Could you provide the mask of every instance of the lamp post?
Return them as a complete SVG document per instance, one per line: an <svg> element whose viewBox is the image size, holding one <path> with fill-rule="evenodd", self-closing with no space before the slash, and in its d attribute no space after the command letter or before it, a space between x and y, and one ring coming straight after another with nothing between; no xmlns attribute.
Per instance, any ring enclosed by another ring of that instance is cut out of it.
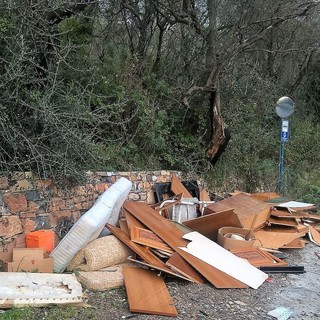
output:
<svg viewBox="0 0 320 320"><path fill-rule="evenodd" d="M293 112L295 107L295 103L294 102L290 97L285 96L280 98L277 102L276 111L277 115L281 118L281 124L280 147L280 152L279 175L279 191L281 195L283 191L283 182L284 160L284 149L285 143L289 141L289 117Z"/></svg>

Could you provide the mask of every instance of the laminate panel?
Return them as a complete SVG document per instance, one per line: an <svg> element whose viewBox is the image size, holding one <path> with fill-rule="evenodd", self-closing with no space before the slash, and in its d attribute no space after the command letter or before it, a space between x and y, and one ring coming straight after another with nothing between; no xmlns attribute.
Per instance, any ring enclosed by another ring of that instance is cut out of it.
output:
<svg viewBox="0 0 320 320"><path fill-rule="evenodd" d="M147 263L157 269L172 275L178 276L180 276L175 273L160 259L154 254L150 251L144 246L135 243L131 241L129 237L120 229L111 225L107 224L107 228L120 240L123 242L130 248L138 255ZM186 275L190 281L193 281L197 283L201 283L201 277L199 282L199 279L198 281L199 276L194 272L195 277L193 277L193 274L189 275Z"/></svg>
<svg viewBox="0 0 320 320"><path fill-rule="evenodd" d="M186 198L192 198L192 196L186 188L181 182L175 175L172 176L171 185L171 191L176 195L183 194L183 197Z"/></svg>
<svg viewBox="0 0 320 320"><path fill-rule="evenodd" d="M133 312L160 315L176 317L178 314L164 280L152 271L140 268L130 267L123 267L123 274L129 305L129 310Z"/></svg>
<svg viewBox="0 0 320 320"><path fill-rule="evenodd" d="M223 211L202 216L198 218L193 219L182 222L182 224L192 229L193 230L198 232L210 239L214 241L217 241L218 230L222 227L228 226L233 227L242 227L241 223L237 215L235 214L233 209Z"/></svg>
<svg viewBox="0 0 320 320"><path fill-rule="evenodd" d="M221 271L213 267L199 259L184 251L179 247L185 247L189 242L181 237L186 234L169 221L161 216L153 209L149 207L146 203L140 202L126 201L124 204L125 209L128 211L154 232L165 242L178 253L200 273L211 283L218 288L246 288L247 286L243 283Z"/></svg>

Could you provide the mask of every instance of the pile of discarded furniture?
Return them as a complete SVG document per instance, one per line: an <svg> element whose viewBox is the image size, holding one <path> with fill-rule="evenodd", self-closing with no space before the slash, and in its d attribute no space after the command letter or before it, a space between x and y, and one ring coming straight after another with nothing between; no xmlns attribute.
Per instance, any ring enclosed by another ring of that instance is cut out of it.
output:
<svg viewBox="0 0 320 320"><path fill-rule="evenodd" d="M203 189L196 198L177 177L173 177L170 186L170 194L164 194L160 202L150 205L143 202L127 201L126 198L131 187L130 182L125 179L115 184L100 197L95 204L75 225L46 259L52 259L54 272L71 278L56 280L62 282L64 287L52 284L59 292L60 302L49 296L44 302L58 304L72 303L81 305L81 285L90 290L106 290L110 288L125 285L130 311L134 312L170 316L177 316L177 311L164 281L167 276L200 284L208 282L218 289L249 288L258 289L272 272L305 272L302 266L291 266L281 257L282 249L302 248L309 240L320 246L320 216L309 212L315 209L315 205L288 200L273 192L250 194L239 192L232 193L220 201L212 201ZM0 298L0 306L23 305L27 301L15 300L16 296L8 297L1 293ZM31 295L34 305L41 305L39 298ZM40 274L32 273L32 277L40 284ZM20 299L35 291L30 287ZM107 235L99 236L105 228ZM8 280L0 277L2 285ZM20 284L28 280L19 278ZM54 273L50 276L62 276ZM48 273L42 275L50 278Z"/></svg>

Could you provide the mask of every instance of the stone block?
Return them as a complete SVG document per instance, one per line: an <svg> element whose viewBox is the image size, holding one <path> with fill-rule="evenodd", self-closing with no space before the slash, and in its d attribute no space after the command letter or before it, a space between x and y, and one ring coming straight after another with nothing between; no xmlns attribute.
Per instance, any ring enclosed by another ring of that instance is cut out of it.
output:
<svg viewBox="0 0 320 320"><path fill-rule="evenodd" d="M89 210L93 205L93 203L91 202L83 202L82 205L82 209Z"/></svg>
<svg viewBox="0 0 320 320"><path fill-rule="evenodd" d="M147 194L145 193L141 193L140 196L140 200L142 201L146 201L147 199Z"/></svg>
<svg viewBox="0 0 320 320"><path fill-rule="evenodd" d="M50 179L40 179L36 181L37 190L38 189L48 189L48 188L53 186L53 181Z"/></svg>
<svg viewBox="0 0 320 320"><path fill-rule="evenodd" d="M138 194L134 193L129 193L128 198L128 200L137 201L141 198L140 197Z"/></svg>
<svg viewBox="0 0 320 320"><path fill-rule="evenodd" d="M27 179L22 179L24 180L19 180L15 182L12 186L9 187L9 189L11 192L22 191L31 190L35 188L35 187L32 181Z"/></svg>
<svg viewBox="0 0 320 320"><path fill-rule="evenodd" d="M5 238L9 238L14 236L23 232L22 224L20 219L19 216L2 216L4 217L0 217L0 237Z"/></svg>
<svg viewBox="0 0 320 320"><path fill-rule="evenodd" d="M14 247L19 248L26 248L26 239L25 234L21 234L23 235L20 235L13 241Z"/></svg>
<svg viewBox="0 0 320 320"><path fill-rule="evenodd" d="M108 176L108 172L104 171L99 171L95 173L97 176L104 177Z"/></svg>
<svg viewBox="0 0 320 320"><path fill-rule="evenodd" d="M155 198L154 193L153 191L149 191L147 192L147 196L146 200L147 204L154 204L155 202Z"/></svg>
<svg viewBox="0 0 320 320"><path fill-rule="evenodd" d="M46 229L50 229L51 227L50 221L49 219L49 215L47 214L40 214L36 216L35 220L36 226L36 230Z"/></svg>
<svg viewBox="0 0 320 320"><path fill-rule="evenodd" d="M49 204L49 210L52 211L68 209L67 208L65 200L60 197L53 197L55 198L51 198Z"/></svg>
<svg viewBox="0 0 320 320"><path fill-rule="evenodd" d="M95 185L95 189L97 192L101 194L102 193L106 190L108 189L108 185L105 183L99 183Z"/></svg>
<svg viewBox="0 0 320 320"><path fill-rule="evenodd" d="M29 211L25 211L27 212L23 212L19 214L19 215L21 219L32 218L36 218L36 216L35 212Z"/></svg>
<svg viewBox="0 0 320 320"><path fill-rule="evenodd" d="M53 211L49 213L49 219L51 226L55 226L59 220L63 219L64 218L70 218L71 216L71 211L69 210L59 210L57 211Z"/></svg>
<svg viewBox="0 0 320 320"><path fill-rule="evenodd" d="M0 177L0 190L7 190L9 188L9 184L8 179L7 177Z"/></svg>
<svg viewBox="0 0 320 320"><path fill-rule="evenodd" d="M78 209L77 211L73 211L72 214L72 218L73 222L75 222L79 220L81 216L81 213Z"/></svg>
<svg viewBox="0 0 320 320"><path fill-rule="evenodd" d="M27 209L27 201L25 195L21 193L6 193L5 195L4 193L3 199L4 201L11 213L17 213L28 210Z"/></svg>
<svg viewBox="0 0 320 320"><path fill-rule="evenodd" d="M33 190L29 190L25 191L25 193L26 199L32 201L41 200L41 195L39 191Z"/></svg>
<svg viewBox="0 0 320 320"><path fill-rule="evenodd" d="M21 219L21 221L24 231L24 233L26 233L34 231L36 228L36 224L35 220L28 218L24 219Z"/></svg>
<svg viewBox="0 0 320 320"><path fill-rule="evenodd" d="M32 201L28 201L28 211L35 211L39 210L40 206L37 202Z"/></svg>

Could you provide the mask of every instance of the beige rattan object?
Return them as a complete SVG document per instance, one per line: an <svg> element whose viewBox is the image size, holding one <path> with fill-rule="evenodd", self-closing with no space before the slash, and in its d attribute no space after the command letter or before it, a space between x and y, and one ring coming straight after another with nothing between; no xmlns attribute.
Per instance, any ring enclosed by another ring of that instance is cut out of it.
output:
<svg viewBox="0 0 320 320"><path fill-rule="evenodd" d="M113 235L109 235L104 237L96 239L91 242L85 247L79 251L71 261L67 269L70 271L77 269L83 271L93 271L120 264L126 261L128 256L132 255L132 251Z"/></svg>

